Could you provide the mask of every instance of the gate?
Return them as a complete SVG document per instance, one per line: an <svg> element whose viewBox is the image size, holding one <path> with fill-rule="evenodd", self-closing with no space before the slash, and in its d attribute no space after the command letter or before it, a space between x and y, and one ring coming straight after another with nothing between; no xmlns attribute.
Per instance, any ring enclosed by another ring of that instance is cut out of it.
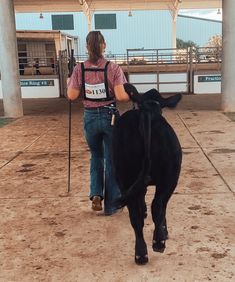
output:
<svg viewBox="0 0 235 282"><path fill-rule="evenodd" d="M190 72L189 51L187 48L181 49L174 49L127 49L127 70L130 83L134 84L141 93L145 92L150 88L154 88L158 89L160 93L182 92L186 93L190 92Z"/></svg>

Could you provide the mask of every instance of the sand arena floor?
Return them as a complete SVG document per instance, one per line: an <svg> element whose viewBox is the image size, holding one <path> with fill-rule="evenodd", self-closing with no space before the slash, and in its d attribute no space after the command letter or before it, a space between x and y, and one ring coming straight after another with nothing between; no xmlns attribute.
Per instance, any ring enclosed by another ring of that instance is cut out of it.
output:
<svg viewBox="0 0 235 282"><path fill-rule="evenodd" d="M167 242L167 248L163 254L152 252L151 245L153 228L150 213L145 223L145 238L148 245L149 263L143 267L134 264L134 234L129 222L127 208L117 215L109 217L99 216L92 212L88 198L89 188L89 151L83 136L82 107L77 104L73 104L72 139L72 172L71 193L67 195L68 105L64 99L40 100L24 100L25 116L0 128L0 215L0 282L20 281L25 282L39 281L58 282L136 282L149 281L153 282L182 281L235 281L235 206L234 202L235 182L235 123L216 108L219 102L215 102L213 111L204 105L200 108L195 100L194 108L186 96L184 105L174 110L165 110L164 115L179 136L183 150L183 161L181 177L177 188L169 203L167 214L170 238ZM155 187L148 187L147 204L149 209ZM132 106L128 104L120 107L123 112Z"/></svg>

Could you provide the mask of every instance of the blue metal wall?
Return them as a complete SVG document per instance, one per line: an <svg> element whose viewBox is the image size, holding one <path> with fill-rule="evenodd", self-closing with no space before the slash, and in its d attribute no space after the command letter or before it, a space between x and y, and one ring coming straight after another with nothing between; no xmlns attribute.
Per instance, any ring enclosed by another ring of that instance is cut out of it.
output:
<svg viewBox="0 0 235 282"><path fill-rule="evenodd" d="M117 23L117 30L102 30L107 43L106 53L125 54L127 48L164 48L172 46L171 25L171 17L169 11L132 11L133 16L128 18L128 11L124 12L101 12L104 13L116 13ZM34 14L16 14L16 28L19 30L49 30L52 28L51 19L51 13L43 13L44 19L39 19L39 13ZM85 40L88 30L86 18L83 13L74 13L74 30L62 31L79 37L80 45L80 54L85 54ZM60 13L52 13L56 15ZM64 13L68 15L72 13ZM94 21L92 24L94 28Z"/></svg>
<svg viewBox="0 0 235 282"><path fill-rule="evenodd" d="M117 23L117 30L102 30L107 43L106 53L119 54L125 54L128 48L172 48L172 19L169 11L132 11L133 16L128 18L128 11L124 12L117 12L110 11L101 13L116 13ZM177 22L177 37L186 41L191 40L198 44L200 46L204 46L212 35L221 34L221 22L207 21L199 19L195 19L188 17L178 17ZM19 30L52 30L51 15L54 14L64 14L62 13L43 13L44 19L39 19L39 13L16 14L16 28ZM85 39L88 31L87 20L83 13L63 13L66 14L74 14L74 30L67 30L62 32L79 37L79 54L86 54ZM92 24L94 28L94 21Z"/></svg>
<svg viewBox="0 0 235 282"><path fill-rule="evenodd" d="M207 43L210 37L218 34L222 35L222 22L219 21L209 20L183 16L179 15L177 18L177 38L187 41L191 40L201 47L204 47Z"/></svg>

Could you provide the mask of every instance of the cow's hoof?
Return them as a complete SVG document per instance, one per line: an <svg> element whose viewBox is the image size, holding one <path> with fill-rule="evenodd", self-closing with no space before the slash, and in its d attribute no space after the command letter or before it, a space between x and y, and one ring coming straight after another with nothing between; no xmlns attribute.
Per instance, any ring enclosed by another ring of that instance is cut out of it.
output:
<svg viewBox="0 0 235 282"><path fill-rule="evenodd" d="M152 245L153 251L163 253L166 247L165 245L165 241L156 241L154 239Z"/></svg>
<svg viewBox="0 0 235 282"><path fill-rule="evenodd" d="M147 263L148 263L148 255L141 256L135 255L135 263L138 265L143 265Z"/></svg>

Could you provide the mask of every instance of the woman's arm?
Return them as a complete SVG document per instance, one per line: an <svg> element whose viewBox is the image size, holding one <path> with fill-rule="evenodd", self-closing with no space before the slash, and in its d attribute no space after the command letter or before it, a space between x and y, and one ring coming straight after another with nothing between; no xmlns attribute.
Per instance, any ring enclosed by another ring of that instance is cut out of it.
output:
<svg viewBox="0 0 235 282"><path fill-rule="evenodd" d="M126 102L130 100L128 95L125 91L124 87L121 83L121 85L118 85L114 86L114 90L115 96L117 100L117 101Z"/></svg>
<svg viewBox="0 0 235 282"><path fill-rule="evenodd" d="M79 96L81 91L80 90L80 83L78 78L80 77L80 70L79 65L76 65L72 73L71 77L67 79L67 95L68 99L73 100L77 99Z"/></svg>

